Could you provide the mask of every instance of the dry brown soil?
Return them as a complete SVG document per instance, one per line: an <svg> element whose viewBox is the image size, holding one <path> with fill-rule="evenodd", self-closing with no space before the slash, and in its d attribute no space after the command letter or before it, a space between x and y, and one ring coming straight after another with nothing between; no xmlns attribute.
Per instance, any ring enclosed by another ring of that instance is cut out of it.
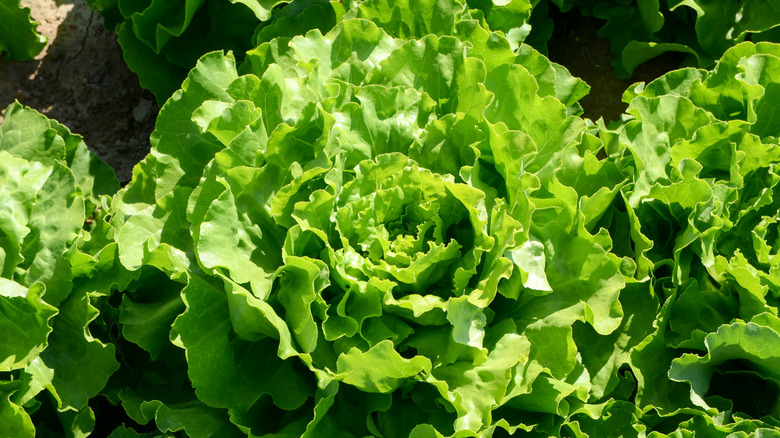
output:
<svg viewBox="0 0 780 438"><path fill-rule="evenodd" d="M127 69L115 35L105 30L100 15L89 8L84 0L22 0L22 5L31 8L33 18L39 23L38 31L49 38L49 44L35 60L26 62L11 62L0 60L0 111L16 100L68 126L73 132L83 135L88 146L117 171L120 181L125 182L130 179L132 167L146 155L149 149L149 136L153 128L158 109L151 94L141 89L135 75Z"/></svg>

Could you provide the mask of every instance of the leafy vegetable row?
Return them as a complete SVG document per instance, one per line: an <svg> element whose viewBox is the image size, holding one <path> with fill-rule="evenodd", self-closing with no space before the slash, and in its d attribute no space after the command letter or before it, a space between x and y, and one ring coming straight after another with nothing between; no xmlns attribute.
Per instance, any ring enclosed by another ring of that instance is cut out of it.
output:
<svg viewBox="0 0 780 438"><path fill-rule="evenodd" d="M172 1L152 0L87 0L91 8L100 12L108 29L116 32L129 68L138 75L141 85L154 93L160 105L164 103L178 88L199 57L212 50L233 50L241 62L246 51L275 37L302 35L314 28L327 32L339 21L345 12L364 0L176 0ZM528 31L522 29L527 23L531 8L529 0L511 0L505 4L475 0L468 2L471 7L483 10L489 23L505 23L510 28L518 28L510 34L516 45Z"/></svg>
<svg viewBox="0 0 780 438"><path fill-rule="evenodd" d="M494 31L502 31L514 50L525 42L543 53L547 53L547 43L553 34L558 15L595 17L604 23L598 35L609 40L615 59L613 64L618 77L629 77L637 66L666 52L677 52L689 55L686 64L709 68L727 49L744 40L780 42L777 27L780 22L780 8L772 3L760 0L751 1L611 0L460 0L482 15L480 19ZM233 50L240 64L246 51L277 36L296 36L316 28L325 33L337 23L346 12L364 0L165 0L87 0L91 7L103 15L107 28L117 32L128 65L139 77L142 86L152 91L161 105L176 90L200 56L212 50ZM407 34L403 32L398 37L406 38Z"/></svg>
<svg viewBox="0 0 780 438"><path fill-rule="evenodd" d="M364 1L345 12L333 26L297 36L274 33L237 63L233 53L206 53L161 110L148 156L134 169L132 181L120 191L108 168L87 153L78 135L17 104L8 109L0 137L3 189L1 308L8 340L0 344L0 436L86 435L109 420L105 400L126 412L126 423L103 432L113 437L208 436L296 437L687 436L743 437L780 435L780 320L778 316L778 146L775 119L780 45L743 43L728 50L713 71L685 68L627 90L628 114L610 126L580 118L578 100L588 92L587 85L527 45L514 46L502 33L491 32L490 16L458 0Z"/></svg>

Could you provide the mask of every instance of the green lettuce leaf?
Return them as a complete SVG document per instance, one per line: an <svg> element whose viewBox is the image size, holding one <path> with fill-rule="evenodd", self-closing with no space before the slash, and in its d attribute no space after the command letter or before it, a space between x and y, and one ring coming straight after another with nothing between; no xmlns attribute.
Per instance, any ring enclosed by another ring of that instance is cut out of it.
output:
<svg viewBox="0 0 780 438"><path fill-rule="evenodd" d="M5 59L24 61L31 60L41 52L47 42L47 38L37 33L36 30L38 23L32 20L29 8L23 8L20 4L19 0L4 2L0 7L0 53Z"/></svg>

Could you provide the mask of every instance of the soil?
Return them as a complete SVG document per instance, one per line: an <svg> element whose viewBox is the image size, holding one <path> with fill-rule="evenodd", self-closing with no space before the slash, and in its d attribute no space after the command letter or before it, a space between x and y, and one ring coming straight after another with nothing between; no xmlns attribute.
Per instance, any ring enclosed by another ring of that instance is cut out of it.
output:
<svg viewBox="0 0 780 438"><path fill-rule="evenodd" d="M22 5L31 8L33 18L39 22L38 31L49 38L49 44L35 60L27 62L11 62L0 60L0 109L17 100L68 126L72 132L83 135L86 143L101 158L115 169L121 182L126 183L131 177L132 167L146 155L149 149L149 136L154 127L158 109L151 93L140 88L136 76L126 67L115 35L104 28L101 16L89 8L84 0L22 0ZM624 90L637 81L649 81L676 67L680 60L660 57L639 67L631 79L623 80L615 76L611 63L614 57L606 40L598 37L597 32L603 23L593 18L564 14L556 20L556 30L549 44L549 55L551 59L567 67L574 75L583 78L592 88L590 94L581 100L585 116L595 120L601 117L607 122L618 119L627 106L620 101Z"/></svg>
<svg viewBox="0 0 780 438"><path fill-rule="evenodd" d="M49 38L49 43L35 60L24 62L11 62L0 60L0 111L16 100L66 125L71 131L82 135L87 145L101 158L115 169L121 182L129 181L133 166L145 156L149 149L149 136L154 126L158 109L151 94L139 87L137 77L126 67L115 35L105 29L100 15L89 8L84 0L21 0L22 5L31 8L33 18L39 23L38 32Z"/></svg>
<svg viewBox="0 0 780 438"><path fill-rule="evenodd" d="M667 53L639 66L630 78L622 79L616 76L612 64L615 57L610 50L609 41L596 35L605 22L592 17L584 17L574 13L558 15L555 20L555 31L548 44L549 58L553 61L565 66L573 75L579 77L592 87L590 93L580 101L584 111L583 116L595 121L602 117L608 123L619 119L628 106L622 102L623 92L636 82L648 83L667 72L678 68L684 57L677 53Z"/></svg>

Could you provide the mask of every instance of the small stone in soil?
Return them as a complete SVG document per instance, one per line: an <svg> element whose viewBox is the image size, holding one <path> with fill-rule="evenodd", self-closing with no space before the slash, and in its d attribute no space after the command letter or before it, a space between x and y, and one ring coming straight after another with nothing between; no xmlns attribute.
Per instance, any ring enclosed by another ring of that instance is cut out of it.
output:
<svg viewBox="0 0 780 438"><path fill-rule="evenodd" d="M141 99L138 105L133 109L132 114L134 119L139 123L143 123L149 119L151 115L152 111L152 102L146 99Z"/></svg>

